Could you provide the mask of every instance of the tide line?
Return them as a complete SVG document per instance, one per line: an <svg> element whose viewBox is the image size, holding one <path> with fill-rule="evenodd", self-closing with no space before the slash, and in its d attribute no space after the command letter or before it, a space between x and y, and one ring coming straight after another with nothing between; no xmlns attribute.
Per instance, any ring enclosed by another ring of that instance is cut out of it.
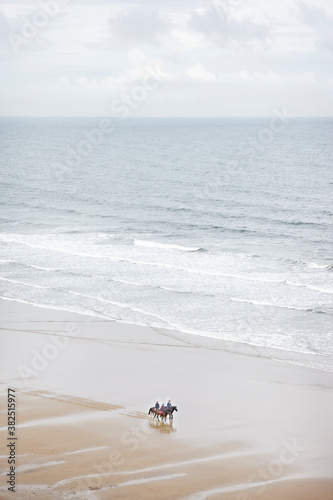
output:
<svg viewBox="0 0 333 500"><path fill-rule="evenodd" d="M307 477L303 474L295 474L280 478L263 481L243 483L224 486L221 487L203 491L192 494L184 498L184 500L204 500L209 497L221 493L225 493L241 491L259 487L264 487L270 484L300 479L304 479Z"/></svg>

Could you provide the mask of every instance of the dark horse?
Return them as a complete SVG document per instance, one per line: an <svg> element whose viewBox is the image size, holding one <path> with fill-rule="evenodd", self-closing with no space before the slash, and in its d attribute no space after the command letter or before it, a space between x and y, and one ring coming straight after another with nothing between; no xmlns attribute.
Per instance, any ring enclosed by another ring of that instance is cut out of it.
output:
<svg viewBox="0 0 333 500"><path fill-rule="evenodd" d="M148 412L148 415L152 414L150 413L154 414L154 419L157 415L157 413L159 410L158 411L155 407L151 407Z"/></svg>
<svg viewBox="0 0 333 500"><path fill-rule="evenodd" d="M148 414L152 413L154 414L154 418L156 417L159 419L160 416L163 421L163 418L166 422L166 417L169 416L169 419L173 419L173 412L176 411L178 412L177 406L172 406L169 408L165 408L164 410L160 409L157 410L155 407L150 408Z"/></svg>

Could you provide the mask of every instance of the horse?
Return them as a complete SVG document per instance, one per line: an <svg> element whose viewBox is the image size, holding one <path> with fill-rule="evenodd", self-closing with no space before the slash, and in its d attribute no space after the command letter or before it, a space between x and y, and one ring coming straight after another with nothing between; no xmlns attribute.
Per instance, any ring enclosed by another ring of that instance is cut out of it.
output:
<svg viewBox="0 0 333 500"><path fill-rule="evenodd" d="M169 416L169 419L173 419L173 412L176 411L178 412L177 406L171 406L170 408L166 408L165 413L166 413L165 418L166 420L166 416Z"/></svg>
<svg viewBox="0 0 333 500"><path fill-rule="evenodd" d="M154 415L154 419L157 415L157 412L160 411L155 408L157 407L151 407L148 412L148 414L149 416L152 412Z"/></svg>
<svg viewBox="0 0 333 500"><path fill-rule="evenodd" d="M178 412L177 406L172 406L169 408L165 407L162 411L162 409L156 410L156 408L151 408L149 411L150 414L151 410L155 413L154 418L157 416L157 418L161 417L162 420L166 421L167 416L169 416L169 420L172 419L173 419L173 412L176 411Z"/></svg>

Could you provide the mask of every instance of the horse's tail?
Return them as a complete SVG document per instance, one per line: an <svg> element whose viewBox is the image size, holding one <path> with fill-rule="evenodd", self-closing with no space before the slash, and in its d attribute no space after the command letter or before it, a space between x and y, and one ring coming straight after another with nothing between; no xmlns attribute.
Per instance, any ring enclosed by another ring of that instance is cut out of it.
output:
<svg viewBox="0 0 333 500"><path fill-rule="evenodd" d="M148 415L150 415L151 411L152 413L153 408L150 408L148 412Z"/></svg>

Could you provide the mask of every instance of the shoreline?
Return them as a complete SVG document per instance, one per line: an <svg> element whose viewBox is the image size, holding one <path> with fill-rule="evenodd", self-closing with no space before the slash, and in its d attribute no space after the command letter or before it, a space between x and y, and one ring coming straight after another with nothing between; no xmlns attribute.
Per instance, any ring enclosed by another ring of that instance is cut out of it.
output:
<svg viewBox="0 0 333 500"><path fill-rule="evenodd" d="M160 329L109 321L63 311L39 308L13 301L0 301L2 321L0 335L0 388L1 414L0 437L2 445L6 438L6 399L8 386L17 390L18 441L17 490L22 500L32 498L51 499L62 498L167 500L198 500L202 499L265 500L331 500L333 493L333 375L328 372L224 350L211 344L204 346L180 334L177 338ZM158 423L146 414L157 398L163 403L170 399L179 407L172 423ZM6 489L1 475L0 497L6 499L13 494ZM2 471L7 472L6 453L1 446Z"/></svg>
<svg viewBox="0 0 333 500"><path fill-rule="evenodd" d="M103 315L88 308L86 313L65 308L44 304L33 303L22 299L16 299L5 297L0 297L0 304L2 300L30 306L42 309L46 309L78 315L98 318L107 322L114 322L131 326L146 327L154 329L159 333L178 339L186 341L187 337L189 343L197 344L209 348L220 349L226 352L250 356L260 357L307 368L333 373L333 356L321 353L289 350L283 348L267 346L219 337L213 335L205 332L194 332L161 327L146 323L136 323L109 316Z"/></svg>

